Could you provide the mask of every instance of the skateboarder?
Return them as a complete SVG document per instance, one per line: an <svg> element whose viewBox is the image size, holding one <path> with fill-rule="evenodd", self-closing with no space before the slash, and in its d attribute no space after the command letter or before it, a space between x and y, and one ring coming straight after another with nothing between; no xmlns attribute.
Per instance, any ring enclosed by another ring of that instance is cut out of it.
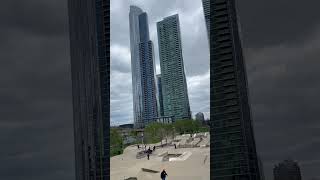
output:
<svg viewBox="0 0 320 180"><path fill-rule="evenodd" d="M168 176L164 168L163 171L161 173L161 179L164 180L166 179L166 176Z"/></svg>

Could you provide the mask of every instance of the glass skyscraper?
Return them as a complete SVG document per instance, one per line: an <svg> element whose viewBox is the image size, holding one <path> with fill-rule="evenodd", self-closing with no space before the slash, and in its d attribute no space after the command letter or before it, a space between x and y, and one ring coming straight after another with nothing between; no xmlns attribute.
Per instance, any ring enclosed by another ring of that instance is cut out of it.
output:
<svg viewBox="0 0 320 180"><path fill-rule="evenodd" d="M110 12L109 1L105 0L68 0L69 19L70 45L72 80L73 110L74 126L75 158L76 180L105 180L109 179L109 133L110 121L109 123L110 111L109 103L110 95L110 79L109 75L110 63L110 53L109 49L110 35L109 25L110 21L109 14Z"/></svg>
<svg viewBox="0 0 320 180"><path fill-rule="evenodd" d="M130 37L131 59L132 83L133 94L134 124L135 128L142 128L149 123L154 121L154 118L158 116L157 101L156 94L155 73L154 52L153 44L149 36L149 31L148 18L146 13L142 11L139 7L134 6L130 6L129 20L130 30Z"/></svg>
<svg viewBox="0 0 320 180"><path fill-rule="evenodd" d="M212 169L210 173L211 178L215 180L260 180L260 175L255 142L249 102L245 64L243 57L241 44L238 29L235 0L210 0L211 11L210 16L210 53L211 57L210 64L210 86L211 88L210 97L211 141L211 155L210 160Z"/></svg>
<svg viewBox="0 0 320 180"><path fill-rule="evenodd" d="M191 119L191 115L188 95L187 84L185 75L182 51L181 38L180 31L179 18L178 14L176 14L165 18L161 21L157 23L159 50L161 73L162 90L163 98L163 102L164 116L174 116L175 120L184 119Z"/></svg>

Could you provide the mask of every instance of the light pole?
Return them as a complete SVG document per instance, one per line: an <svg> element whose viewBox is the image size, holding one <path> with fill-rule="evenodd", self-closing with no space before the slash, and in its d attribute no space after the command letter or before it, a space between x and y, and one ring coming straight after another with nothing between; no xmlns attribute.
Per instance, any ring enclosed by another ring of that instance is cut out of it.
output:
<svg viewBox="0 0 320 180"><path fill-rule="evenodd" d="M144 136L143 131L141 135L142 145L144 144L143 138L144 140Z"/></svg>
<svg viewBox="0 0 320 180"><path fill-rule="evenodd" d="M173 127L173 140L175 140L175 127Z"/></svg>

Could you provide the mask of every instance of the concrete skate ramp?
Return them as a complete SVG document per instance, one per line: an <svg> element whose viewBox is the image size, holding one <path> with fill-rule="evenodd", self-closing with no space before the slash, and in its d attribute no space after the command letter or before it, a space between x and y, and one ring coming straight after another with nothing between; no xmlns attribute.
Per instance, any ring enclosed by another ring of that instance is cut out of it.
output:
<svg viewBox="0 0 320 180"><path fill-rule="evenodd" d="M139 151L141 152L137 152L136 157L136 159L140 159L145 157L148 155L143 151Z"/></svg>
<svg viewBox="0 0 320 180"><path fill-rule="evenodd" d="M169 158L169 161L184 161L189 158L192 154L191 152L185 152L183 153L177 157L175 157Z"/></svg>
<svg viewBox="0 0 320 180"><path fill-rule="evenodd" d="M163 157L162 161L169 161L171 157L172 158L176 158L182 155L183 154L170 154L168 153L164 156Z"/></svg>
<svg viewBox="0 0 320 180"><path fill-rule="evenodd" d="M190 145L195 146L197 146L198 142L199 144L201 140L199 139L201 138L193 138L193 139L190 143Z"/></svg>
<svg viewBox="0 0 320 180"><path fill-rule="evenodd" d="M155 173L159 173L159 171L154 170L145 168L141 168L143 172Z"/></svg>
<svg viewBox="0 0 320 180"><path fill-rule="evenodd" d="M126 178L125 180L139 180L135 177L128 177L130 178Z"/></svg>
<svg viewBox="0 0 320 180"><path fill-rule="evenodd" d="M164 152L160 154L158 154L158 157L163 157L167 155L168 155L168 151L167 151L165 152Z"/></svg>
<svg viewBox="0 0 320 180"><path fill-rule="evenodd" d="M201 147L206 147L210 145L210 139L208 138L204 138L198 145Z"/></svg>

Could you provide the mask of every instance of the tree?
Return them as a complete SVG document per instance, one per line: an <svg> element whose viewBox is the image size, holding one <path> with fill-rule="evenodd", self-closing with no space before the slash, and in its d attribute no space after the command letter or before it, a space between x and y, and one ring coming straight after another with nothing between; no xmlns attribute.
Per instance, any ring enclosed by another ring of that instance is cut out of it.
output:
<svg viewBox="0 0 320 180"><path fill-rule="evenodd" d="M176 131L180 134L190 133L194 133L203 132L203 131L209 129L205 126L203 126L201 122L197 120L192 120L193 119L189 120L178 120L173 123L173 126Z"/></svg>
<svg viewBox="0 0 320 180"><path fill-rule="evenodd" d="M171 136L175 137L175 133L183 134L190 133L195 133L208 131L208 127L201 125L203 124L199 121L195 120L190 119L192 120L178 120L171 124L165 124L156 122L148 124L145 128L144 130L144 134L145 142L148 143L157 143L164 139L166 139Z"/></svg>
<svg viewBox="0 0 320 180"><path fill-rule="evenodd" d="M113 128L111 128L110 131L110 156L118 155L122 153L123 151L122 146L123 148L123 144L122 137L118 131L117 129Z"/></svg>
<svg viewBox="0 0 320 180"><path fill-rule="evenodd" d="M171 136L174 132L174 126L171 124L164 124L163 126L165 135L167 138Z"/></svg>
<svg viewBox="0 0 320 180"><path fill-rule="evenodd" d="M156 123L151 123L146 126L144 130L144 134L146 143L155 143L160 142L162 138L162 134L161 129L163 128L161 123L160 123L154 122Z"/></svg>

